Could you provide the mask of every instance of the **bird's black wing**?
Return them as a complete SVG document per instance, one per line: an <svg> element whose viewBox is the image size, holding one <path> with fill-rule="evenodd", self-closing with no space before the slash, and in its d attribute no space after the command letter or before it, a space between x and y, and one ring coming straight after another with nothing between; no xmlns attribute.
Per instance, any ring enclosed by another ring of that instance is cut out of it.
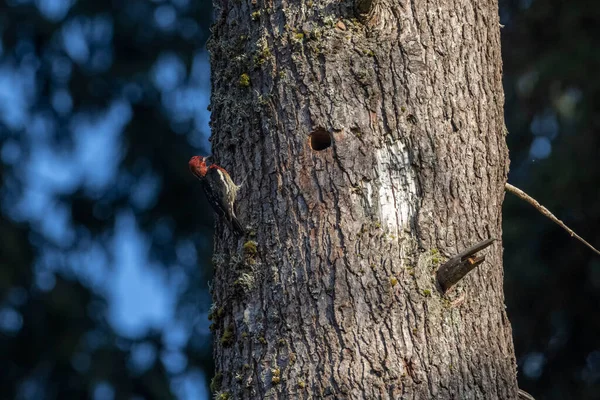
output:
<svg viewBox="0 0 600 400"><path fill-rule="evenodd" d="M202 186L208 201L213 209L219 216L226 217L227 215L227 210L226 205L223 201L223 195L222 190L219 186L207 179L202 181Z"/></svg>
<svg viewBox="0 0 600 400"><path fill-rule="evenodd" d="M237 189L227 174L216 168L210 168L203 181L204 189L208 200L211 204L215 212L220 216L225 218L232 228L242 234L245 230L235 215L233 202L235 201L235 190Z"/></svg>

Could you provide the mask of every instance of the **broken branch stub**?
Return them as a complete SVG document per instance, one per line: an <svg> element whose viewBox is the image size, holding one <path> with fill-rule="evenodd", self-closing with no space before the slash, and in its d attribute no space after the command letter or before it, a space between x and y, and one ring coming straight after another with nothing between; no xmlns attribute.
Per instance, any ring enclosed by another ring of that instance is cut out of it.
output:
<svg viewBox="0 0 600 400"><path fill-rule="evenodd" d="M475 254L491 245L496 239L494 238L490 238L482 241L451 258L438 269L437 274L437 280L443 293L445 293L453 286L479 265L485 260L485 256L476 256Z"/></svg>

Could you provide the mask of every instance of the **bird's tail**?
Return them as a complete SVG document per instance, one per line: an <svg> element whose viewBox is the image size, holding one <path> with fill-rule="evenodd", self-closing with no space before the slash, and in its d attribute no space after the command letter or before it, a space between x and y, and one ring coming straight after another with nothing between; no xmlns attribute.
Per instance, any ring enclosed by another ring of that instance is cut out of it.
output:
<svg viewBox="0 0 600 400"><path fill-rule="evenodd" d="M232 227L238 234L243 235L245 234L245 231L242 225L239 221L236 216L233 216L231 220L231 225Z"/></svg>

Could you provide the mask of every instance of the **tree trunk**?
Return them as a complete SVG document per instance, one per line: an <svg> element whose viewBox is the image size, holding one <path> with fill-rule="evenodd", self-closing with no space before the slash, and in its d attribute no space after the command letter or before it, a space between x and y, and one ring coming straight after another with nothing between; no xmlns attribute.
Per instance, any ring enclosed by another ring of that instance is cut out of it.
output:
<svg viewBox="0 0 600 400"><path fill-rule="evenodd" d="M215 158L242 185L237 207L240 220L250 228L246 238L238 238L221 220L216 233L213 323L217 374L212 382L218 398L413 399L513 399L517 397L516 368L510 326L504 308L501 240L484 250L486 261L443 295L436 282L435 270L447 259L485 238L501 238L501 210L508 167L508 154L505 141L498 6L495 0L446 1L364 0L356 4L330 0L291 2L220 0L209 46L212 56L212 141Z"/></svg>

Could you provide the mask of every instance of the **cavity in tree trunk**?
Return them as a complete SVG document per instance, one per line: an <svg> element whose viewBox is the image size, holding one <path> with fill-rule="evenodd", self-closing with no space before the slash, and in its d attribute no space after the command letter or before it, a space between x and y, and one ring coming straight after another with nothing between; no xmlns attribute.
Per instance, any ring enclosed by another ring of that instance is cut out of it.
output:
<svg viewBox="0 0 600 400"><path fill-rule="evenodd" d="M376 0L357 3L319 0L271 2L263 0L218 0L210 45L212 72L212 141L215 160L228 169L237 183L243 182L237 206L239 218L250 229L246 238L236 237L222 222L216 231L213 323L217 374L212 385L221 398L430 399L512 399L517 397L516 368L510 325L504 309L501 239L483 251L486 261L443 295L436 284L435 272L445 260L487 238L501 238L501 210L508 167L508 154L505 142L498 6L496 1L433 1Z"/></svg>

